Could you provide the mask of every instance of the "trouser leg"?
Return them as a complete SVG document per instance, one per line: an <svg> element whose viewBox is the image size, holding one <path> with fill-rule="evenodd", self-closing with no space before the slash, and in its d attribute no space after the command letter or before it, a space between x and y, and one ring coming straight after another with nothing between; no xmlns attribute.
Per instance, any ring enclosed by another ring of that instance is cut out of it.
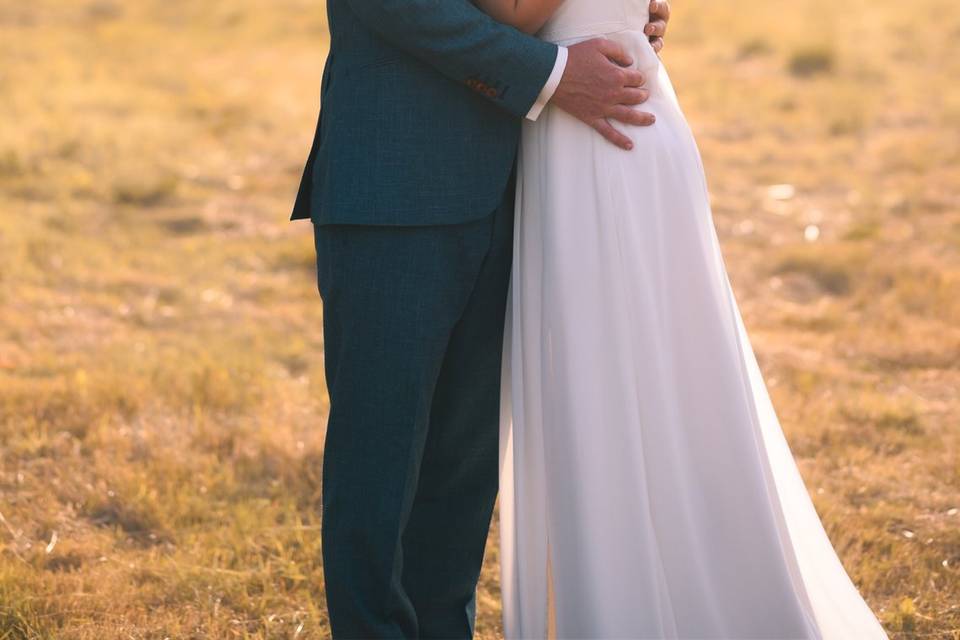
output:
<svg viewBox="0 0 960 640"><path fill-rule="evenodd" d="M498 486L498 458L500 369L505 309L510 274L512 241L512 210L505 206L495 217L489 250L465 310L452 333L436 385L416 498L403 541L405 563L402 583L417 612L421 638L471 638L474 630L476 589Z"/></svg>
<svg viewBox="0 0 960 640"><path fill-rule="evenodd" d="M318 278L323 299L327 381L331 403L324 453L322 538L327 598L333 632L336 638L362 638L419 637L418 613L403 585L404 550L401 539L414 504L437 386L453 334L470 301L490 245L493 217L473 223L444 227L407 227L317 226Z"/></svg>

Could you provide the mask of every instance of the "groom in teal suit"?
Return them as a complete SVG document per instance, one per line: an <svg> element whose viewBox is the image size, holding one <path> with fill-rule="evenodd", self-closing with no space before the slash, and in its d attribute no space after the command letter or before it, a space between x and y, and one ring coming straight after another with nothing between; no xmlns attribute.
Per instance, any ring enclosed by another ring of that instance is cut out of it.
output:
<svg viewBox="0 0 960 640"><path fill-rule="evenodd" d="M521 119L535 119L548 101L584 121L613 142L627 149L632 145L607 119L647 126L653 118L633 107L646 99L642 78L616 44L598 39L566 48L543 42L492 20L467 0L327 0L331 44L322 82L322 109L292 217L313 220L319 289L324 305L325 369L331 405L323 460L322 539L327 601L334 638L468 638L473 635L476 587L498 484L498 408L502 335L511 261L513 214L513 174ZM665 2L655 2L647 32L659 48L668 12Z"/></svg>

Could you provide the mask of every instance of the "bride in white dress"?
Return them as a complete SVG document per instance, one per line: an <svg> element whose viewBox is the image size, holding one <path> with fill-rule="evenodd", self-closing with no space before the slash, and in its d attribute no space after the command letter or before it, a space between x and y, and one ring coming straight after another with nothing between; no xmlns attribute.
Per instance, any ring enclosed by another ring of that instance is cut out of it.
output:
<svg viewBox="0 0 960 640"><path fill-rule="evenodd" d="M635 150L623 152L564 111L548 107L536 122L524 123L518 185L514 269L505 348L501 445L501 551L504 622L506 638L660 638L868 640L887 637L842 566L818 518L778 422L731 291L714 228L700 156L664 68L642 30L648 19L647 0L520 0L527 4L559 5L538 35L564 46L601 35L622 44L645 74L651 97L642 109L657 115L654 126L628 128ZM515 0L482 0L481 7L502 1L516 8Z"/></svg>

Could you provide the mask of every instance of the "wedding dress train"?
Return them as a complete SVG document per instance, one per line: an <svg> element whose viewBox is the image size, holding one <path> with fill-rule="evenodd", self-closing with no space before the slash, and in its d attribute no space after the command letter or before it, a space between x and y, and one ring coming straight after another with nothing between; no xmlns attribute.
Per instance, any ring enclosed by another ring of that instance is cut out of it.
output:
<svg viewBox="0 0 960 640"><path fill-rule="evenodd" d="M536 123L524 123L518 185L514 267L504 363L501 456L501 564L506 638L586 638L823 638L829 640L869 640L887 637L842 566L820 522L779 425L728 282L712 220L701 160L667 75L641 30L647 21L647 0L567 0L540 35L565 45L599 35L622 42L647 76L652 99L643 107L657 115L655 126L628 129L636 149L623 152L559 109L548 107Z"/></svg>

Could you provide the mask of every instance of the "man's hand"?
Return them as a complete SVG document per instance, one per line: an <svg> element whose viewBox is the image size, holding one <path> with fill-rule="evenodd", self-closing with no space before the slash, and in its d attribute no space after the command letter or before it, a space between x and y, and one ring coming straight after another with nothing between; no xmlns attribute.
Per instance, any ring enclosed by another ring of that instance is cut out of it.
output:
<svg viewBox="0 0 960 640"><path fill-rule="evenodd" d="M650 21L645 27L644 32L648 36L655 51L659 53L664 44L664 37L670 17L670 6L668 0L651 0L649 7L650 17Z"/></svg>
<svg viewBox="0 0 960 640"><path fill-rule="evenodd" d="M604 39L592 39L569 47L567 64L562 78L552 99L552 103L589 125L611 142L626 150L632 149L633 143L609 123L608 118L627 124L642 126L652 125L655 120L654 115L631 108L648 100L649 92L644 88L645 80L643 74L634 69L625 68L633 64L632 59L618 43Z"/></svg>

